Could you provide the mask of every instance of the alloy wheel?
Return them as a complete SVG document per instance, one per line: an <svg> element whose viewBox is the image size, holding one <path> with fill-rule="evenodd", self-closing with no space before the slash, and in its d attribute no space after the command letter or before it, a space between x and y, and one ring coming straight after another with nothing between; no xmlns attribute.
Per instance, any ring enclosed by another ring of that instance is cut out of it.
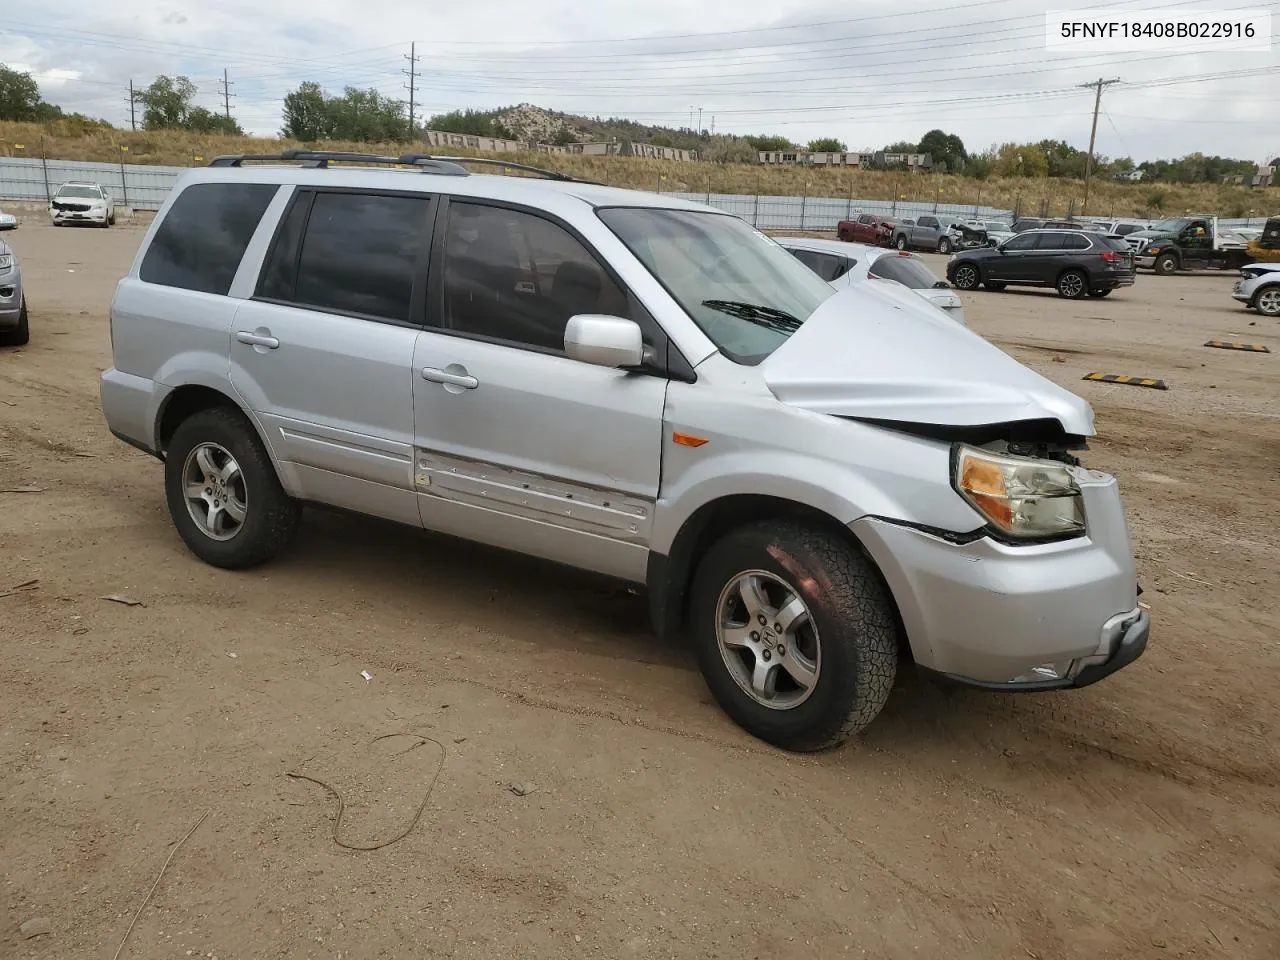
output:
<svg viewBox="0 0 1280 960"><path fill-rule="evenodd" d="M230 540L242 529L247 513L247 491L241 468L230 452L219 444L207 442L195 445L185 460L182 473L182 488L188 512L197 529L212 539L220 541Z"/></svg>
<svg viewBox="0 0 1280 960"><path fill-rule="evenodd" d="M720 653L730 674L741 689L757 703L774 710L793 709L806 701L816 688L821 666L821 645L817 630L807 606L796 589L774 574L758 569L738 574L722 589L717 606L716 636Z"/></svg>

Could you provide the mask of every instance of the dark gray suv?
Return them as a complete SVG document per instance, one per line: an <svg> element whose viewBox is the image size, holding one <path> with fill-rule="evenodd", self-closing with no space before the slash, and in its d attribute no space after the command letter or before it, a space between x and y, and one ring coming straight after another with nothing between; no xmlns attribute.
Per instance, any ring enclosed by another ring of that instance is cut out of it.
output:
<svg viewBox="0 0 1280 960"><path fill-rule="evenodd" d="M959 290L974 290L980 285L998 292L1009 285L1052 287L1064 298L1103 297L1118 287L1132 286L1136 278L1132 251L1124 240L1079 230L1032 229L1022 232L996 246L963 251L952 256L947 264L947 279Z"/></svg>

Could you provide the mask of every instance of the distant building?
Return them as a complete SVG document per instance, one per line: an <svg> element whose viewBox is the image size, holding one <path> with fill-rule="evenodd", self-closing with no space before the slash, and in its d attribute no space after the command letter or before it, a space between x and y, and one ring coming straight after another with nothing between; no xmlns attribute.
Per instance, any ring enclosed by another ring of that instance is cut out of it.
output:
<svg viewBox="0 0 1280 960"><path fill-rule="evenodd" d="M422 132L422 143L432 147L461 147L484 152L510 152L534 150L550 154L567 154L591 156L632 156L675 161L695 161L699 159L697 151L662 146L628 140L601 142L582 142L566 144L541 143L429 130Z"/></svg>
<svg viewBox="0 0 1280 960"><path fill-rule="evenodd" d="M1144 175L1142 171L1138 169L1134 169L1129 171L1117 173L1115 179L1133 182L1138 182L1142 180Z"/></svg>
<svg viewBox="0 0 1280 960"><path fill-rule="evenodd" d="M891 153L883 151L877 151L874 155L874 163L879 166L904 166L913 171L922 171L932 168L931 154L922 153Z"/></svg>
<svg viewBox="0 0 1280 960"><path fill-rule="evenodd" d="M809 151L759 151L758 156L758 163L772 165L858 166L865 166L872 163L874 154L855 151L833 152Z"/></svg>
<svg viewBox="0 0 1280 960"><path fill-rule="evenodd" d="M1222 178L1222 184L1227 185L1236 185L1247 186L1252 188L1263 189L1276 185L1276 177L1277 165L1259 166L1253 174L1239 175L1227 175Z"/></svg>

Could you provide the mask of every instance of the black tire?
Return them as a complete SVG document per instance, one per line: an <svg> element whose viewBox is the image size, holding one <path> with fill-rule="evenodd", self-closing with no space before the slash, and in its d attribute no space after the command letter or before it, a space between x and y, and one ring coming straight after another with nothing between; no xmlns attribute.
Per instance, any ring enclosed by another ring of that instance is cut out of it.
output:
<svg viewBox="0 0 1280 960"><path fill-rule="evenodd" d="M1088 283L1086 275L1080 270L1067 270L1057 279L1057 291L1061 297L1069 299L1079 299L1088 295Z"/></svg>
<svg viewBox="0 0 1280 960"><path fill-rule="evenodd" d="M984 282L984 285L987 290L993 292L999 292L1006 289L1007 283L989 280Z"/></svg>
<svg viewBox="0 0 1280 960"><path fill-rule="evenodd" d="M970 263L963 262L955 266L952 279L953 286L957 289L967 291L976 289L981 284L981 275L978 267Z"/></svg>
<svg viewBox="0 0 1280 960"><path fill-rule="evenodd" d="M24 294L21 305L18 326L10 330L0 331L0 346L22 346L29 343L29 319L27 302Z"/></svg>
<svg viewBox="0 0 1280 960"><path fill-rule="evenodd" d="M939 240L938 247L938 253L945 255L950 253L952 249L951 241L946 237L944 237Z"/></svg>
<svg viewBox="0 0 1280 960"><path fill-rule="evenodd" d="M1096 289L1090 290L1088 296L1096 298L1103 298L1109 295L1112 291L1112 289Z"/></svg>
<svg viewBox="0 0 1280 960"><path fill-rule="evenodd" d="M116 223L116 216L114 211L110 216L107 222L109 226L114 226Z"/></svg>
<svg viewBox="0 0 1280 960"><path fill-rule="evenodd" d="M907 241L905 236L900 236L894 241L894 246L899 250L906 250L908 246Z"/></svg>
<svg viewBox="0 0 1280 960"><path fill-rule="evenodd" d="M1156 260L1153 266L1155 273L1165 276L1169 276L1175 274L1179 268L1179 262L1176 256L1167 253L1159 256Z"/></svg>
<svg viewBox="0 0 1280 960"><path fill-rule="evenodd" d="M300 518L300 505L283 490L267 451L252 424L238 411L223 407L202 410L185 419L174 432L165 458L165 483L167 504L174 524L188 548L207 564L227 569L243 569L261 564L271 559L294 537ZM247 506L243 521L230 539L218 540L203 531L191 516L183 490L183 473L189 453L205 442L218 444L232 455L240 467Z"/></svg>
<svg viewBox="0 0 1280 960"><path fill-rule="evenodd" d="M1280 293L1280 288L1273 286L1261 288L1255 295L1251 305L1262 315L1270 317L1280 317L1280 299L1277 299L1277 294Z"/></svg>
<svg viewBox="0 0 1280 960"><path fill-rule="evenodd" d="M692 632L703 676L717 702L740 727L770 744L793 751L815 751L835 746L870 724L881 711L893 687L897 666L897 623L892 602L871 563L844 539L815 525L768 520L735 529L711 547L700 562L693 583L691 599ZM815 681L807 698L790 708L777 709L761 704L738 683L718 640L721 595L738 576L754 569L778 577L804 603L821 644Z"/></svg>

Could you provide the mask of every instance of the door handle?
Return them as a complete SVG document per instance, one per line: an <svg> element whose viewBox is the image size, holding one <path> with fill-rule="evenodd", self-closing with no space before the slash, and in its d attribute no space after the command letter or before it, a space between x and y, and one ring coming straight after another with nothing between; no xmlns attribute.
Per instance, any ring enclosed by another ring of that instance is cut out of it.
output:
<svg viewBox="0 0 1280 960"><path fill-rule="evenodd" d="M478 385L478 381L474 376L454 374L435 368L427 367L422 369L422 375L424 379L432 382L461 387L467 389L475 389Z"/></svg>
<svg viewBox="0 0 1280 960"><path fill-rule="evenodd" d="M271 336L259 334L249 331L238 331L236 337L239 342L248 345L265 347L269 349L275 349L279 347L280 343L278 339Z"/></svg>

